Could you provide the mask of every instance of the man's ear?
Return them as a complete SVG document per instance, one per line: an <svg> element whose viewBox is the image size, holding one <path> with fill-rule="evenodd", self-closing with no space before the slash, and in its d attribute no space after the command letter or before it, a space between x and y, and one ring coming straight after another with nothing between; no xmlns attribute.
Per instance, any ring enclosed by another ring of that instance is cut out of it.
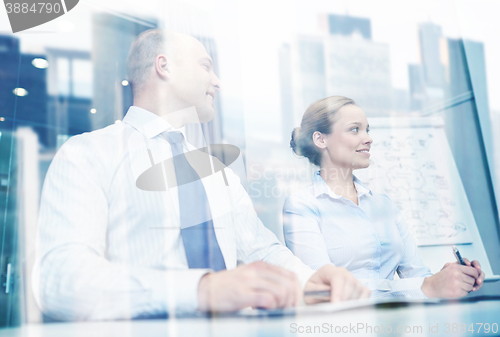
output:
<svg viewBox="0 0 500 337"><path fill-rule="evenodd" d="M168 79L170 76L170 61L167 57L167 56L163 54L160 54L156 56L155 61L155 69L158 76L163 79Z"/></svg>
<svg viewBox="0 0 500 337"><path fill-rule="evenodd" d="M325 135L318 131L315 131L312 136L314 144L319 148L321 149L325 149L327 147L326 142L326 135Z"/></svg>

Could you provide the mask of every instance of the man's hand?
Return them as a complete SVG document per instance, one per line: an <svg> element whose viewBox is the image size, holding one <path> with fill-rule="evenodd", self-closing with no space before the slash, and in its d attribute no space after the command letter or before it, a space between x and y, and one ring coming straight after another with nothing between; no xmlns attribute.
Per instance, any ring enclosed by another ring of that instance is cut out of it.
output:
<svg viewBox="0 0 500 337"><path fill-rule="evenodd" d="M467 260L466 262L467 266L463 266L457 263L446 263L442 270L432 276L425 278L421 288L424 294L428 297L448 297L453 298L466 296L471 291L479 289L482 285L484 280L484 272L480 271L480 266L477 261L473 261L474 266Z"/></svg>
<svg viewBox="0 0 500 337"><path fill-rule="evenodd" d="M331 290L331 294L330 301L334 303L355 299L364 299L370 296L370 290L362 285L346 268L340 267L336 267L332 265L325 265L314 274L311 277L306 284L305 291L327 290Z"/></svg>
<svg viewBox="0 0 500 337"><path fill-rule="evenodd" d="M288 307L297 305L302 297L302 289L296 275L292 272L279 267L268 264L264 262L255 262L250 264L240 266L232 270L227 270L214 273L208 273L201 278L198 288L198 309L201 311L215 311L222 312L233 311L248 307L271 309Z"/></svg>

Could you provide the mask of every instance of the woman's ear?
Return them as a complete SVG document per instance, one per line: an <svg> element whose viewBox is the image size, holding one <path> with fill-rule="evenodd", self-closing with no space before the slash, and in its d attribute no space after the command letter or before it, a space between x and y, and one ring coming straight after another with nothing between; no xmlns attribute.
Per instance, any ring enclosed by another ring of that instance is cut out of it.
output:
<svg viewBox="0 0 500 337"><path fill-rule="evenodd" d="M312 136L314 144L319 148L321 149L325 149L327 145L326 144L326 139L325 135L318 131L315 131Z"/></svg>
<svg viewBox="0 0 500 337"><path fill-rule="evenodd" d="M170 72L169 68L170 64L170 60L166 58L168 57L167 56L163 54L158 54L155 60L155 69L158 76L163 79L168 79L170 76Z"/></svg>

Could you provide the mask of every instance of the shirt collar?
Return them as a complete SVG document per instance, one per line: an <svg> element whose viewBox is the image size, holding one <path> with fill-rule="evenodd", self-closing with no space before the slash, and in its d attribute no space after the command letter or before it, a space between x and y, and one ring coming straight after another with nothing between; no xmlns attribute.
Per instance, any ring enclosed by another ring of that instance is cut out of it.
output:
<svg viewBox="0 0 500 337"><path fill-rule="evenodd" d="M168 131L177 131L182 132L186 140L185 126L178 129L176 129L169 123L163 118L149 111L135 106L131 106L128 110L123 120L126 123L130 125L140 132L149 139L153 138L162 133Z"/></svg>
<svg viewBox="0 0 500 337"><path fill-rule="evenodd" d="M359 198L364 195L369 195L369 196L373 195L371 190L366 187L357 177L353 175L353 179L355 187L357 192L358 198Z"/></svg>
<svg viewBox="0 0 500 337"><path fill-rule="evenodd" d="M335 199L341 199L342 196L335 194L326 183L320 175L320 171L316 171L313 177L313 193L316 198L321 195L326 194ZM357 193L358 199L364 195L372 195L372 192L365 186L361 182L356 176L352 176Z"/></svg>

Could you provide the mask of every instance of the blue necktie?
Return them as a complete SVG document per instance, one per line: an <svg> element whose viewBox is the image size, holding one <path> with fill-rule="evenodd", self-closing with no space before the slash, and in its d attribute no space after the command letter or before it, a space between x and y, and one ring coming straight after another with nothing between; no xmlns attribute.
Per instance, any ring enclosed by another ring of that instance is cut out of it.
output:
<svg viewBox="0 0 500 337"><path fill-rule="evenodd" d="M189 268L209 268L217 271L227 269L219 246L216 238L209 204L205 189L197 173L190 164L186 158L183 151L182 142L184 138L183 134L179 132L169 132L164 136L171 145L173 158L177 181L181 227L181 234L184 245ZM206 164L200 160L200 165Z"/></svg>

